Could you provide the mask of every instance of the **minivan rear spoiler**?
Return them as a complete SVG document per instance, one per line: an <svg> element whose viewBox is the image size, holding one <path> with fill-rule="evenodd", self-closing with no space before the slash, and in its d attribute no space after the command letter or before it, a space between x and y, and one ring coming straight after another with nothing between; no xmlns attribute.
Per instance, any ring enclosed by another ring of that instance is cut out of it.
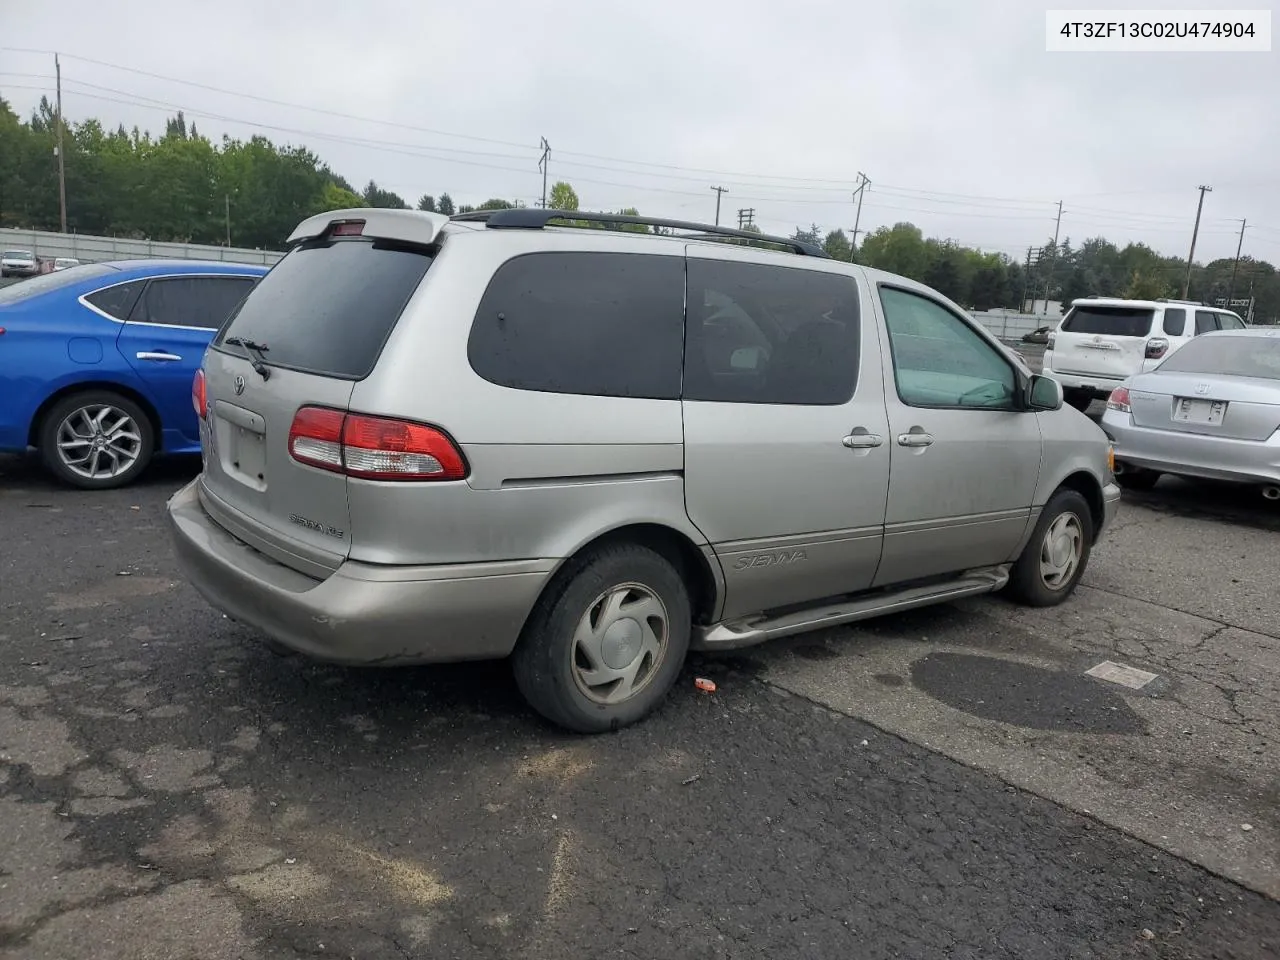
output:
<svg viewBox="0 0 1280 960"><path fill-rule="evenodd" d="M340 235L357 236L396 241L425 246L431 245L451 218L442 214L412 210L381 208L349 208L322 212L303 221L292 231L287 240L289 246L326 235L340 225L350 225L341 231Z"/></svg>

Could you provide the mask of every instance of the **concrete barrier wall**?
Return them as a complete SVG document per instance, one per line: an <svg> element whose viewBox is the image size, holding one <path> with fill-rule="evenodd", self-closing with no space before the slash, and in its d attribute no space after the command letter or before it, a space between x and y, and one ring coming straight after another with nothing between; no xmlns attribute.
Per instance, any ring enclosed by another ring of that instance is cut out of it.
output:
<svg viewBox="0 0 1280 960"><path fill-rule="evenodd" d="M1056 326L1061 320L1063 316L1052 311L1048 314L1029 314L1001 311L988 311L980 313L971 313L972 317L980 323L993 335L1005 341L1020 341L1025 334L1033 332L1043 326Z"/></svg>
<svg viewBox="0 0 1280 960"><path fill-rule="evenodd" d="M206 260L272 265L284 256L282 252L208 245L159 242L110 237L0 228L0 248L30 250L44 261L66 256L85 262L134 259L165 258Z"/></svg>

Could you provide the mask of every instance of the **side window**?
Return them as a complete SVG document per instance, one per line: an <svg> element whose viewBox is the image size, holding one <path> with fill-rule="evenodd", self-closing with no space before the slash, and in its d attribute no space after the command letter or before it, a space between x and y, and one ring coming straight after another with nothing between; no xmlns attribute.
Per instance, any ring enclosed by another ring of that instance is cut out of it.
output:
<svg viewBox="0 0 1280 960"><path fill-rule="evenodd" d="M1215 314L1208 311L1196 311L1195 316L1195 333L1198 335L1219 329L1217 319Z"/></svg>
<svg viewBox="0 0 1280 960"><path fill-rule="evenodd" d="M247 294L255 282L252 278L236 277L176 277L151 280L129 316L129 321L155 324L213 329L220 327L231 311Z"/></svg>
<svg viewBox="0 0 1280 960"><path fill-rule="evenodd" d="M474 372L492 383L517 389L570 394L661 399L679 399L684 328L684 257L621 253L549 252L523 255L508 261L496 271L482 298L469 336L468 357Z"/></svg>
<svg viewBox="0 0 1280 960"><path fill-rule="evenodd" d="M859 333L858 288L853 277L814 270L739 262L690 258L688 262L687 324L683 397L688 400L772 404L837 405L847 403L855 392L859 363Z"/></svg>
<svg viewBox="0 0 1280 960"><path fill-rule="evenodd" d="M1186 329L1186 310L1181 308L1165 308L1162 327L1165 334L1171 336L1183 336Z"/></svg>
<svg viewBox="0 0 1280 960"><path fill-rule="evenodd" d="M1233 315L1225 313L1221 313L1216 316L1220 322L1221 329L1227 330L1232 329L1244 329L1245 325L1242 320Z"/></svg>
<svg viewBox="0 0 1280 960"><path fill-rule="evenodd" d="M213 329L219 329L234 310L247 295L256 283L256 277L217 277L197 278L197 310L192 325Z"/></svg>
<svg viewBox="0 0 1280 960"><path fill-rule="evenodd" d="M905 290L881 286L880 295L890 339L898 396L908 405L926 407L966 407L992 409L1011 409L1017 392L1014 367L961 318L929 298Z"/></svg>
<svg viewBox="0 0 1280 960"><path fill-rule="evenodd" d="M144 279L103 288L86 295L84 299L99 310L118 320L123 321L127 319L139 294L146 282Z"/></svg>

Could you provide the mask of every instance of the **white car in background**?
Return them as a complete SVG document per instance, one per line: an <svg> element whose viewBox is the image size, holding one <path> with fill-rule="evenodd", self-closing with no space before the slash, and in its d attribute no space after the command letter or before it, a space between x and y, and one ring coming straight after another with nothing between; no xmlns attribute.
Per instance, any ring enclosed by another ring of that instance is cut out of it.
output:
<svg viewBox="0 0 1280 960"><path fill-rule="evenodd" d="M34 276L40 273L40 261L33 252L24 250L5 250L0 255L0 277L27 277Z"/></svg>
<svg viewBox="0 0 1280 960"><path fill-rule="evenodd" d="M67 269L71 267L80 265L81 261L74 258L56 258L53 262L52 271L56 272Z"/></svg>
<svg viewBox="0 0 1280 960"><path fill-rule="evenodd" d="M1175 300L1132 300L1092 297L1075 300L1055 331L1049 333L1041 372L1061 382L1066 402L1085 411L1095 399L1105 399L1129 377L1151 370L1196 336L1216 330L1243 329L1247 326L1237 314L1191 301Z"/></svg>

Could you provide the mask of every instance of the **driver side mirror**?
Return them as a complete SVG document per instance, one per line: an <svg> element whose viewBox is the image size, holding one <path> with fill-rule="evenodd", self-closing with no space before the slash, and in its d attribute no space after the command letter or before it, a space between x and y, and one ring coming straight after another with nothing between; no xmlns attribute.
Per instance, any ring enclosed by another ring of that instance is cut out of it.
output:
<svg viewBox="0 0 1280 960"><path fill-rule="evenodd" d="M1029 408L1033 410L1053 411L1062 408L1064 401L1063 386L1053 378L1037 374L1031 377L1027 393L1029 401Z"/></svg>

